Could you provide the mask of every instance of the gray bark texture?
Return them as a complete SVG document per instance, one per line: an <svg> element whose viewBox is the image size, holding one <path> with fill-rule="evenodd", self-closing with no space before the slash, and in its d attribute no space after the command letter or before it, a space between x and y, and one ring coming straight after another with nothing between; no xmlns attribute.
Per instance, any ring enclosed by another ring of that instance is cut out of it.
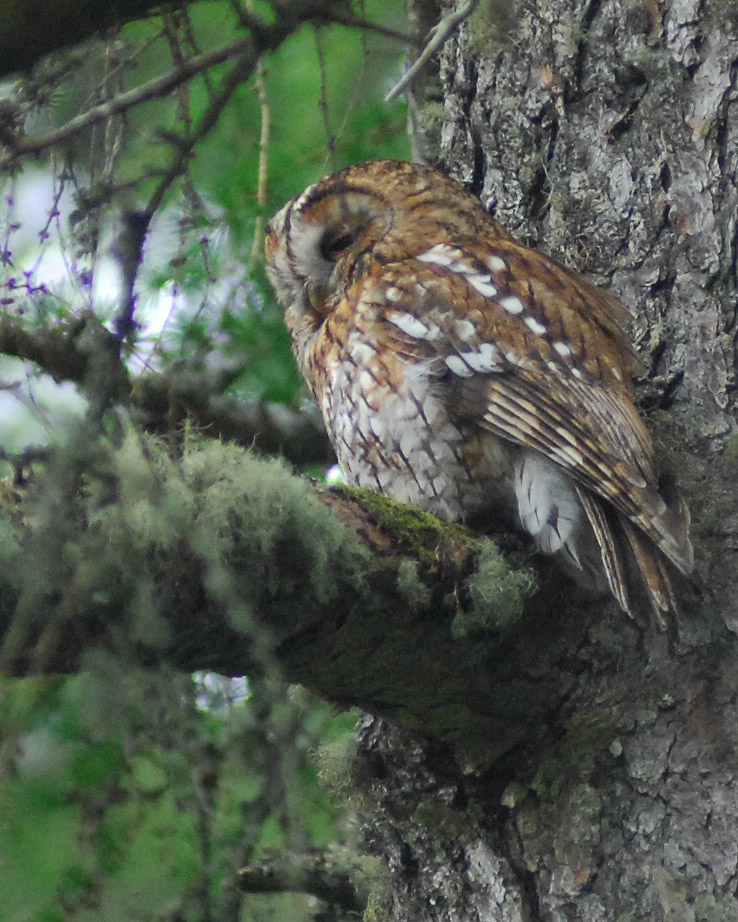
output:
<svg viewBox="0 0 738 922"><path fill-rule="evenodd" d="M540 615L519 627L541 655L539 680L552 686L553 712L531 723L514 743L490 746L503 754L484 765L466 763L457 750L367 718L355 764L356 784L362 790L368 846L394 871L386 890L371 899L365 919L450 922L712 922L738 919L738 672L734 639L738 628L738 439L735 414L738 119L737 114L738 6L690 0L512 0L483 0L411 91L416 152L468 184L509 230L595 280L631 308L633 340L644 362L637 394L664 467L673 468L692 509L697 568L694 587L686 587L678 644L638 627L606 603L567 609L566 650L541 661L562 635ZM452 9L414 0L410 13L420 28ZM485 679L470 662L469 688L494 681L494 663ZM554 623L565 602L554 594L546 602ZM520 661L527 682L536 682L535 668ZM511 678L509 697L518 709L520 690ZM497 686L499 711L505 709L505 686Z"/></svg>

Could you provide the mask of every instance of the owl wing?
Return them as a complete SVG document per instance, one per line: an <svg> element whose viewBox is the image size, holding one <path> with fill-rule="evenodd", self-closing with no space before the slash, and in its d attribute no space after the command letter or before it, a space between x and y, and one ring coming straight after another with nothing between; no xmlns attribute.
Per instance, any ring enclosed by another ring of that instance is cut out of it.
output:
<svg viewBox="0 0 738 922"><path fill-rule="evenodd" d="M471 239L457 244L440 244L410 260L386 266L373 283L383 288L372 296L386 305L383 317L394 353L411 361L429 360L452 417L473 421L507 440L537 451L561 466L578 484L606 500L655 543L676 566L688 573L692 563L685 508L677 503L670 508L657 490L650 438L634 406L629 376L633 356L619 322L625 309L592 285L544 256L506 239L495 250Z"/></svg>

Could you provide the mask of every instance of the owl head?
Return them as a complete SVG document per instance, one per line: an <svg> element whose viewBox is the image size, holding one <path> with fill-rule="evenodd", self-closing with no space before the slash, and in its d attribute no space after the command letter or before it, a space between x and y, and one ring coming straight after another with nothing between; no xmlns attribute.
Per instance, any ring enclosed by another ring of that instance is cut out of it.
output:
<svg viewBox="0 0 738 922"><path fill-rule="evenodd" d="M267 272L280 300L288 309L323 315L331 310L331 295L346 289L353 280L380 263L415 255L434 243L476 234L494 224L478 201L463 191L459 184L424 166L404 161L380 160L354 165L332 174L310 187L280 210L267 225L266 254Z"/></svg>
<svg viewBox="0 0 738 922"><path fill-rule="evenodd" d="M373 192L350 188L319 183L310 187L298 198L287 204L272 218L267 227L266 253L268 274L282 303L305 310L323 313L332 293L345 283L346 266L357 266L362 258L387 231L392 223L392 208Z"/></svg>

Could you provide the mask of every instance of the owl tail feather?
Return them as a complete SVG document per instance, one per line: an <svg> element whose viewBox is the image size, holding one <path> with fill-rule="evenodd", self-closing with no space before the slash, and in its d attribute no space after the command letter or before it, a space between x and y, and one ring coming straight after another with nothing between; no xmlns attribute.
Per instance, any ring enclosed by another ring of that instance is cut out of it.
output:
<svg viewBox="0 0 738 922"><path fill-rule="evenodd" d="M594 534L601 555L604 572L609 588L623 611L633 618L633 613L630 606L626 574L623 565L622 556L617 545L614 534L605 509L601 500L594 495L577 486L577 494Z"/></svg>
<svg viewBox="0 0 738 922"><path fill-rule="evenodd" d="M665 532L670 538L669 548L665 545L661 548L674 565L685 575L689 575L694 567L694 554L689 536L690 516L689 509L679 493L673 478L664 474L659 481L659 493L666 505L666 510L660 517L661 530Z"/></svg>
<svg viewBox="0 0 738 922"><path fill-rule="evenodd" d="M578 495L588 519L600 551L604 574L611 592L624 612L636 620L636 615L631 598L628 569L625 558L629 547L637 570L641 577L659 629L665 632L674 623L678 613L678 606L664 555L654 546L653 542L625 517L618 515L616 521L612 510L606 507L601 499L578 488Z"/></svg>
<svg viewBox="0 0 738 922"><path fill-rule="evenodd" d="M664 557L654 546L652 542L629 521L623 518L622 526L646 588L660 630L667 630L670 622L674 623L678 614L678 606Z"/></svg>

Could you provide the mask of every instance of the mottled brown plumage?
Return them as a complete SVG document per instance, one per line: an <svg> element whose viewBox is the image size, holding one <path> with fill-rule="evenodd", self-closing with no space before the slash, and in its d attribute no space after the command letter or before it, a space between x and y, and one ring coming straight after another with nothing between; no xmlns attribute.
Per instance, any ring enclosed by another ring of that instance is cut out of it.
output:
<svg viewBox="0 0 738 922"><path fill-rule="evenodd" d="M517 520L545 553L554 554L583 585L608 586L624 610L633 612L628 570L639 570L660 625L676 607L666 561L687 574L693 566L686 506L677 498L665 499L659 492L650 438L635 408L630 380L632 353L621 325L628 315L620 304L583 278L515 240L458 183L424 166L400 161L376 161L351 167L323 179L284 207L269 223L266 252L269 274L284 306L298 363L319 404L347 482L377 489L430 510L444 518L503 525Z"/></svg>

